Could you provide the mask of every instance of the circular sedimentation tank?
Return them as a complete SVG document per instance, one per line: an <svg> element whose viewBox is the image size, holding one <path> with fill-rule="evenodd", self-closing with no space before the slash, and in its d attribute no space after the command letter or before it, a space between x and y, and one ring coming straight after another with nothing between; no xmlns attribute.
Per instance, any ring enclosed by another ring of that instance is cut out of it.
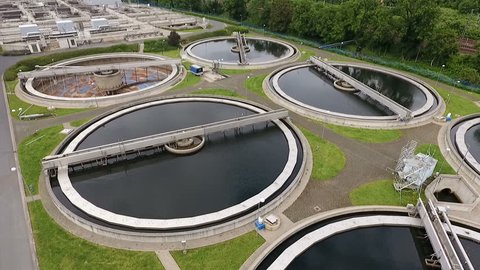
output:
<svg viewBox="0 0 480 270"><path fill-rule="evenodd" d="M317 217L311 218L298 224L296 229L282 236L263 251L259 258L254 262L254 268L259 270L268 269L365 269L373 270L388 269L394 270L415 269L427 269L425 259L429 259L434 252L428 239L424 237L426 233L423 229L418 227L418 218L408 217L405 213L393 212L367 212L344 214L333 216L327 219ZM465 228L458 225L456 231L474 267L480 267L480 233L469 228Z"/></svg>
<svg viewBox="0 0 480 270"><path fill-rule="evenodd" d="M268 67L296 60L298 55L298 51L294 46L283 41L269 38L251 37L246 37L247 46L245 46L247 65L241 65L237 45L236 37L218 37L194 42L186 46L182 53L185 58L197 63L208 65L212 65L214 61L219 63L221 68L238 68L242 67L251 68L257 68Z"/></svg>
<svg viewBox="0 0 480 270"><path fill-rule="evenodd" d="M63 172L59 169L57 175L50 178L49 187L55 203L66 216L81 224L91 226L97 232L124 234L146 234L153 235L185 232L187 238L203 237L233 229L254 221L257 210L266 211L279 205L294 188L302 176L306 161L304 139L287 120L274 120L223 132L212 133L204 138L178 141L180 148L202 145L190 153L181 154L173 153L163 148L149 150L137 158L132 157L129 161L94 167L76 165ZM107 114L87 124L68 137L56 153L66 153L112 143L240 117L264 112L265 108L233 99L198 97L186 97L160 100L142 103Z"/></svg>
<svg viewBox="0 0 480 270"><path fill-rule="evenodd" d="M107 106L150 96L166 91L173 85L181 80L182 71L181 67L174 64L164 64L166 65L130 68L126 69L116 69L85 73L60 75L38 78L31 78L24 82L23 91L17 91L19 97L31 103L39 105L69 108L76 107L90 107ZM76 58L56 63L46 70L58 67L104 65L110 64L115 65L131 62L140 62L166 59L155 55L131 53L115 53L111 54L102 54Z"/></svg>
<svg viewBox="0 0 480 270"><path fill-rule="evenodd" d="M430 122L434 116L442 112L444 106L441 97L431 87L415 78L406 76L393 71L378 67L360 64L342 63L330 63L343 72L380 93L384 96L411 111L413 118L406 121L400 120L398 115L385 106L374 100L360 91L353 91L347 83L341 83L329 77L314 65L310 64L303 64L282 68L275 71L267 77L264 83L264 87L267 93L273 100L281 105L306 116L337 124L360 127L375 128L394 128L405 127Z"/></svg>
<svg viewBox="0 0 480 270"><path fill-rule="evenodd" d="M465 170L469 170L473 175L480 176L480 114L475 114L467 116L458 119L451 124L449 126L447 130L447 144L449 151L443 155L451 156L449 152L453 152L453 156L457 164L455 164L454 168L462 168ZM462 165L466 163L466 167ZM480 183L477 180L476 184ZM477 178L475 176L471 179Z"/></svg>

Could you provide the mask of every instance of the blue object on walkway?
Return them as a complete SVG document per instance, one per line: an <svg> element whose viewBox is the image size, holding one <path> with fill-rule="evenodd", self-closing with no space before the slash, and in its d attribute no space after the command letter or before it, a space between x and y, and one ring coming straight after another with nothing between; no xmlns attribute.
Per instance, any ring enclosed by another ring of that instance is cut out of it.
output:
<svg viewBox="0 0 480 270"><path fill-rule="evenodd" d="M261 224L258 220L258 218L255 222L255 226L256 226L258 230L262 230L265 229L265 224L262 222Z"/></svg>

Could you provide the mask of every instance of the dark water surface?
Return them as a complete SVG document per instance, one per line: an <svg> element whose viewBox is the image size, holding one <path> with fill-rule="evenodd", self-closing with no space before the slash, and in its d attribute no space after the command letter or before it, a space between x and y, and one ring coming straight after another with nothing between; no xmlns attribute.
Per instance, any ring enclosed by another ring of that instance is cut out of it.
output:
<svg viewBox="0 0 480 270"><path fill-rule="evenodd" d="M426 102L426 95L416 86L407 81L392 75L371 70L354 67L340 67L340 70L374 89L391 99L409 109L413 111L420 109Z"/></svg>
<svg viewBox="0 0 480 270"><path fill-rule="evenodd" d="M333 86L333 82L314 67L302 67L283 74L279 79L280 88L289 96L303 103L317 108L334 112L354 115L369 116L383 116L394 115L391 111L371 102L365 100L364 95L359 92L354 93L338 90ZM346 67L338 67L344 72L373 88L402 105L412 110L420 109L426 103L426 97L420 89L406 81L391 75L366 69Z"/></svg>
<svg viewBox="0 0 480 270"><path fill-rule="evenodd" d="M457 203L461 203L461 201L456 194L449 189L447 188L448 189L444 189L438 192L435 192L434 194L437 199L437 200L445 202Z"/></svg>
<svg viewBox="0 0 480 270"><path fill-rule="evenodd" d="M330 237L313 245L293 260L287 269L299 269L303 270L318 269L333 270L337 269L346 270L352 269L359 270L420 270L429 269L424 264L424 258L431 254L432 250L427 240L423 237L424 231L416 228L402 227L381 226L356 229L338 234ZM474 267L480 267L480 244L470 240L461 239L463 245ZM273 250L274 258L267 257L268 263L263 263L256 269L266 269L282 251ZM295 241L287 240L276 248L283 250ZM305 234L299 231L300 236L293 238L298 239Z"/></svg>
<svg viewBox="0 0 480 270"><path fill-rule="evenodd" d="M468 147L469 145L469 151L474 158L480 163L480 124L478 124L468 129L465 135L465 141L467 145Z"/></svg>
<svg viewBox="0 0 480 270"><path fill-rule="evenodd" d="M402 270L423 270L422 262L415 248L415 241L409 228L403 227L371 227L358 229L338 234L324 240L313 245L298 257L289 265L288 269L358 269L373 270L377 269Z"/></svg>
<svg viewBox="0 0 480 270"><path fill-rule="evenodd" d="M274 181L283 169L288 157L288 144L284 135L276 125L256 124L254 129L250 126L242 128L242 135L236 135L232 132L211 134L202 150L192 155L184 156L174 155L166 152L153 157L107 167L100 170L90 170L80 173L72 173L70 177L75 188L83 197L97 206L119 214L145 218L160 218L165 219L195 216L221 210L239 203L260 192ZM89 135L80 145L80 149L124 140L237 117L254 113L245 109L231 105L209 102L179 102L150 107L126 114L107 123Z"/></svg>
<svg viewBox="0 0 480 270"><path fill-rule="evenodd" d="M231 48L236 45L236 40L232 38L228 39L209 41L198 44L191 48L193 54L198 57L210 60L218 60L223 59L224 62L237 63L239 60L239 54L231 52ZM250 39L246 38L247 42L250 48L250 52L246 53L247 62L252 63L266 62L276 60L285 56L286 56L289 51L287 47L281 44L265 40Z"/></svg>

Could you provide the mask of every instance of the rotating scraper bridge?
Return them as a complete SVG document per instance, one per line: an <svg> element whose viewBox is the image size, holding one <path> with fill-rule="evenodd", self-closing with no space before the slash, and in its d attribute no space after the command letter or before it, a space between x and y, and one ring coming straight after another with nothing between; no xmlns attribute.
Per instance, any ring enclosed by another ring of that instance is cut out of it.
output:
<svg viewBox="0 0 480 270"><path fill-rule="evenodd" d="M49 66L48 69L43 70L39 70L27 72L22 72L18 73L18 78L22 80L33 78L60 76L73 74L92 73L113 70L122 70L138 68L153 66L172 65L179 65L181 62L177 59L172 60L162 60L140 61L121 63L100 65L84 66L65 66L63 65Z"/></svg>
<svg viewBox="0 0 480 270"><path fill-rule="evenodd" d="M311 62L325 72L328 76L347 83L357 90L361 91L364 94L386 107L393 112L399 116L399 119L405 121L413 118L412 111L408 109L389 98L368 86L349 75L341 71L335 67L324 61L316 57L311 57L309 62Z"/></svg>
<svg viewBox="0 0 480 270"><path fill-rule="evenodd" d="M154 229L160 227L163 229L171 229L189 227L195 226L210 222L210 218L194 218L188 219L183 223L177 220L160 220L142 219L119 215L97 207L92 204L81 197L71 185L68 176L68 171L71 166L79 165L87 168L99 166L103 166L127 160L132 156L141 157L143 152L151 150L159 150L165 145L169 143L198 136L206 136L209 134L231 130L238 132L241 127L288 118L288 111L282 109L245 116L177 130L104 145L62 154L45 157L42 162L43 168L47 171L50 176L57 176L63 191L71 202L80 209L90 215L97 217L110 223L135 228L141 228Z"/></svg>
<svg viewBox="0 0 480 270"><path fill-rule="evenodd" d="M15 93L25 101L41 106L49 106L67 108L101 107L148 97L168 89L182 79L184 73L179 59L165 59L155 55L128 53L118 53L114 54L102 54L77 58L46 66L37 66L35 71L19 72L17 76L23 86L22 90Z"/></svg>
<svg viewBox="0 0 480 270"><path fill-rule="evenodd" d="M239 55L239 64L242 65L246 65L248 64L246 56L246 51L248 47L248 45L246 41L245 36L243 35L239 32L237 32L236 37L237 47Z"/></svg>

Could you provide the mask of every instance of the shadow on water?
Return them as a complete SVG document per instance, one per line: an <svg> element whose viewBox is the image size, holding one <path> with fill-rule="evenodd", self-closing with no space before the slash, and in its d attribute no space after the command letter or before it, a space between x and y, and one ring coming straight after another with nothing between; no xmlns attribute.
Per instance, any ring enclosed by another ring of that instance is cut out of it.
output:
<svg viewBox="0 0 480 270"><path fill-rule="evenodd" d="M294 69L281 75L278 82L283 92L294 99L307 105L320 109L338 113L354 115L369 116L389 116L394 114L390 110L383 105L373 100L361 92L348 92L336 89L333 85L333 81L315 68L316 67L308 66ZM394 76L385 73L359 68L340 66L341 70L409 109L416 110L422 107L426 102L426 97L422 90L409 82Z"/></svg>
<svg viewBox="0 0 480 270"><path fill-rule="evenodd" d="M452 192L452 190L448 188L445 188L438 192L435 192L434 194L437 199L437 200L445 202L457 203L461 203L461 201L457 195L455 194L457 193Z"/></svg>
<svg viewBox="0 0 480 270"><path fill-rule="evenodd" d="M242 127L239 133L230 131L208 134L204 148L192 155L180 156L171 154L165 151L147 152L147 157L135 159L131 156L128 161L97 169L82 169L70 167L70 177L75 188L83 197L98 206L116 213L137 217L166 219L196 216L221 210L240 203L260 192L272 183L282 172L289 153L288 143L282 131L275 125L269 122ZM120 141L233 118L254 113L250 110L232 105L203 101L190 102L175 102L148 107L125 114L106 123L95 130L80 143L79 149ZM104 222L87 215L70 203L61 190L56 179L51 179L51 186L57 198L70 210L83 218L101 225L113 228L140 231L150 231L125 228ZM302 164L303 154L299 140L295 135L298 152L292 174L275 194L265 199L267 203L284 191L295 178ZM230 220L255 210L256 206L229 218Z"/></svg>
<svg viewBox="0 0 480 270"><path fill-rule="evenodd" d="M473 126L469 129L467 131L465 135L465 140L467 147L468 145L469 152L474 158L476 161L480 163L480 124L476 124L478 125Z"/></svg>
<svg viewBox="0 0 480 270"><path fill-rule="evenodd" d="M223 62L238 63L238 53L231 52L231 49L236 43L235 39L229 38L230 39L207 41L196 45L191 48L192 53L196 56L202 58L207 59L212 61L222 59ZM289 48L281 44L274 42L265 40L249 39L247 37L247 43L251 50L245 54L249 63L255 63L273 61L286 56L289 51Z"/></svg>
<svg viewBox="0 0 480 270"><path fill-rule="evenodd" d="M424 259L429 259L434 252L424 229L418 228L391 226L375 226L364 228L355 229L334 235L314 244L308 248L291 262L287 269L299 269L303 270L318 269L329 269L382 270L386 269L393 270L421 270L432 269L427 266ZM389 212L383 213L355 213L336 217L313 224L294 234L282 242L271 252L267 256L256 269L261 270L267 269L283 251L307 234L330 223L354 217L376 214L389 215L394 214ZM474 267L480 267L480 243L474 241L461 238L462 243Z"/></svg>

